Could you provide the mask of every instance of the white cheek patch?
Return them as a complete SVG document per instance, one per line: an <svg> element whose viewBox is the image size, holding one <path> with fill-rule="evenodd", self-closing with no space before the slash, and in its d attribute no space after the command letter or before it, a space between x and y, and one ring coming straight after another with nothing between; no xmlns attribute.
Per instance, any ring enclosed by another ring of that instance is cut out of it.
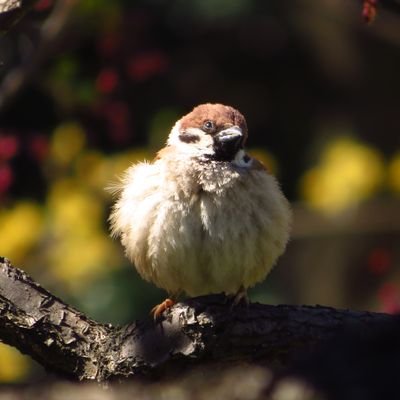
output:
<svg viewBox="0 0 400 400"><path fill-rule="evenodd" d="M210 150L213 146L213 140L211 136L211 135L206 134L205 132L198 128L189 128L185 131L190 135L195 135L199 137L199 141L198 141L193 145L199 149L210 148Z"/></svg>
<svg viewBox="0 0 400 400"><path fill-rule="evenodd" d="M180 144L181 142L179 138L180 132L180 122L178 121L174 126L171 131L167 141L167 145L176 146Z"/></svg>
<svg viewBox="0 0 400 400"><path fill-rule="evenodd" d="M206 134L205 132L198 128L190 128L186 129L185 134L198 138L199 139L192 143L182 141L180 137L182 133L181 134L181 129L180 122L177 122L173 128L169 136L167 143L169 145L175 146L178 148L184 153L207 154L211 154L213 151L213 140L211 136Z"/></svg>
<svg viewBox="0 0 400 400"><path fill-rule="evenodd" d="M253 163L253 159L245 153L245 151L241 149L241 150L238 151L233 161L231 162L235 165L242 168L247 168L251 167L252 163Z"/></svg>

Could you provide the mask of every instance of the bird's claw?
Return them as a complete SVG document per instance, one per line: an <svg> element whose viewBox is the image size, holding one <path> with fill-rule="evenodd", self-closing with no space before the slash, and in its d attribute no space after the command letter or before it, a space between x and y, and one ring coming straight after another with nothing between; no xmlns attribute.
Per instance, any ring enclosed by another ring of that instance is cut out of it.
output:
<svg viewBox="0 0 400 400"><path fill-rule="evenodd" d="M231 310L232 309L241 303L243 303L247 306L248 306L250 302L247 292L247 290L242 287L243 288L240 288L236 295L233 297L233 301L231 306Z"/></svg>
<svg viewBox="0 0 400 400"><path fill-rule="evenodd" d="M164 311L171 308L175 303L175 301L171 299L167 298L161 303L152 308L150 314L153 315L154 320L157 321L160 317Z"/></svg>

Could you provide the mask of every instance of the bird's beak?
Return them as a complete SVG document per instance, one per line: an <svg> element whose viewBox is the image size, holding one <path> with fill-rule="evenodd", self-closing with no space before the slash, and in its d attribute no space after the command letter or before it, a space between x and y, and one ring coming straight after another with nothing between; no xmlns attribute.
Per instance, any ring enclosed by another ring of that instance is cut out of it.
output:
<svg viewBox="0 0 400 400"><path fill-rule="evenodd" d="M221 131L217 134L215 136L215 141L220 143L222 146L226 145L234 147L240 143L243 137L243 135L242 131L239 127L235 126L227 128Z"/></svg>
<svg viewBox="0 0 400 400"><path fill-rule="evenodd" d="M215 155L218 160L227 161L233 160L242 143L243 138L243 134L241 129L236 126L232 126L217 133L214 137L214 147Z"/></svg>

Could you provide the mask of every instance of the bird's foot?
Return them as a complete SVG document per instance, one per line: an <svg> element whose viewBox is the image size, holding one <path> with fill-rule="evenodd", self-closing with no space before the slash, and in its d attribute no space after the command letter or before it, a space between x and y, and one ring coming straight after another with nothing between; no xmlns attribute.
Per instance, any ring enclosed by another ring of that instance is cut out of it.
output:
<svg viewBox="0 0 400 400"><path fill-rule="evenodd" d="M242 303L243 304L247 306L249 305L250 301L248 296L247 291L244 287L241 287L237 293L233 297L231 308L232 309Z"/></svg>
<svg viewBox="0 0 400 400"><path fill-rule="evenodd" d="M150 314L153 315L154 320L157 321L163 312L167 310L172 307L175 303L175 301L171 299L167 298L166 300L152 308Z"/></svg>

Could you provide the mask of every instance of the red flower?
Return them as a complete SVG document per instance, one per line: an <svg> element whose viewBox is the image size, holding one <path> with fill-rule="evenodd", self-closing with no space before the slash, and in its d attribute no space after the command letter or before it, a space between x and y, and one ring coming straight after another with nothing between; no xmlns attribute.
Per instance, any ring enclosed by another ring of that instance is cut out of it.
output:
<svg viewBox="0 0 400 400"><path fill-rule="evenodd" d="M51 7L53 4L53 0L40 0L34 5L34 9L38 11L44 11Z"/></svg>
<svg viewBox="0 0 400 400"><path fill-rule="evenodd" d="M381 310L386 313L393 314L400 313L400 288L394 284L389 282L382 285L378 292L378 298L381 304Z"/></svg>
<svg viewBox="0 0 400 400"><path fill-rule="evenodd" d="M117 72L114 69L110 68L104 68L99 74L97 77L96 82L96 88L99 92L107 94L113 91L116 87L118 85L119 79Z"/></svg>
<svg viewBox="0 0 400 400"><path fill-rule="evenodd" d="M377 12L377 0L364 0L363 3L362 16L367 23L369 23L373 22L376 16Z"/></svg>
<svg viewBox="0 0 400 400"><path fill-rule="evenodd" d="M0 159L7 160L8 160L15 156L18 151L19 147L19 142L16 136L12 135L3 135L5 136L0 136Z"/></svg>
<svg viewBox="0 0 400 400"><path fill-rule="evenodd" d="M13 179L13 174L11 169L9 165L7 164L2 164L4 165L0 165L0 194L4 193L8 190L12 183Z"/></svg>
<svg viewBox="0 0 400 400"><path fill-rule="evenodd" d="M371 251L368 256L367 263L368 270L375 275L381 275L388 271L392 264L392 258L390 253L387 249L383 248L376 248Z"/></svg>
<svg viewBox="0 0 400 400"><path fill-rule="evenodd" d="M131 79L138 81L143 81L148 79L153 76L164 72L168 68L169 62L165 54L160 51L152 51L143 53L130 58L127 68L127 72Z"/></svg>
<svg viewBox="0 0 400 400"><path fill-rule="evenodd" d="M39 161L43 160L47 155L48 154L49 146L47 138L43 135L35 135L31 140L29 144L29 149L34 158Z"/></svg>

